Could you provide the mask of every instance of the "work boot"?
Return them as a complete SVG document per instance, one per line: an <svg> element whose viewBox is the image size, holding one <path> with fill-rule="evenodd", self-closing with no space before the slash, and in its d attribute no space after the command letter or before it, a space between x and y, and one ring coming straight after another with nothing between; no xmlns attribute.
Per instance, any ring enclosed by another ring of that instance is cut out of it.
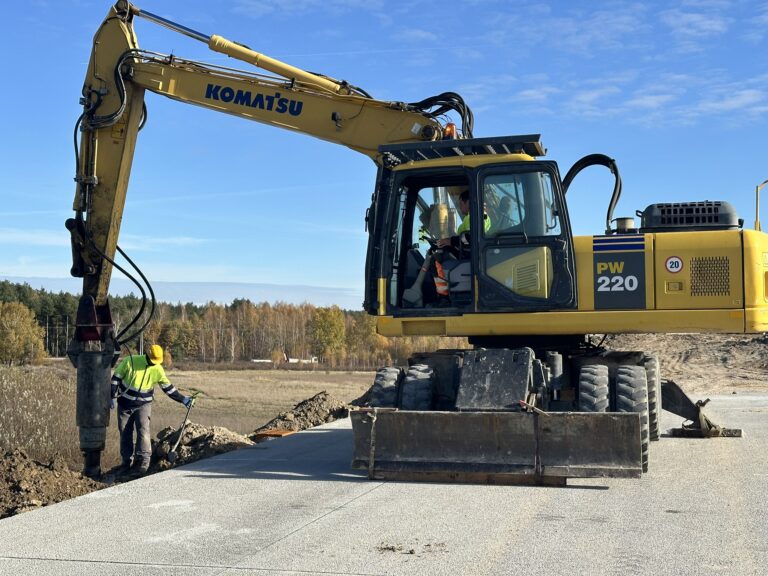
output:
<svg viewBox="0 0 768 576"><path fill-rule="evenodd" d="M123 476L129 473L132 467L132 463L129 459L129 461L123 461L121 465L117 469L115 473L118 476Z"/></svg>
<svg viewBox="0 0 768 576"><path fill-rule="evenodd" d="M133 466L129 469L129 477L132 479L139 478L147 474L149 466L149 463L138 462L134 462Z"/></svg>

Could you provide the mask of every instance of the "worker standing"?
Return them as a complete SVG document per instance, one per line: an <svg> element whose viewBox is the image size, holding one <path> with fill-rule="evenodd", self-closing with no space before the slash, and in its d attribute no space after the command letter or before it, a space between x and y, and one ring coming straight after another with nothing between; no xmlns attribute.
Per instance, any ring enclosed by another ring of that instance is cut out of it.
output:
<svg viewBox="0 0 768 576"><path fill-rule="evenodd" d="M162 366L164 355L163 348L158 345L152 345L147 354L128 356L121 361L116 368L112 377L112 398L110 407L114 408L117 397L118 426L120 434L120 451L122 462L120 473L138 477L146 473L150 465L151 451L150 417L155 385L160 384L162 390L171 398L187 407L194 403L193 397L183 395L170 383ZM136 434L136 440L134 444L134 429Z"/></svg>

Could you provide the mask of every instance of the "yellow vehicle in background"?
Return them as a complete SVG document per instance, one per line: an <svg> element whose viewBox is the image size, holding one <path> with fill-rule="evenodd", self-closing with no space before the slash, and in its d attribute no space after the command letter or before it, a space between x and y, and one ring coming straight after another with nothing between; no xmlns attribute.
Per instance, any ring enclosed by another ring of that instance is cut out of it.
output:
<svg viewBox="0 0 768 576"><path fill-rule="evenodd" d="M661 404L693 423L686 429L705 436L729 433L711 424L675 383L662 380L657 357L642 351L609 351L591 341L589 335L631 332L763 332L768 324L768 235L746 229L727 202L654 203L639 213L640 229L634 228L634 218L613 218L622 187L616 162L600 153L584 157L562 179L557 164L547 159L539 135L473 138L471 111L460 96L450 92L412 103L378 101L350 83L301 70L218 36L207 36L121 1L113 6L96 34L83 90L73 219L66 221L72 237L73 275L84 279L76 332L68 353L79 374L77 416L86 475L98 475L109 417L109 374L122 346L142 332L137 319L117 334L109 312L108 293L120 226L135 145L145 117L145 91L344 145L373 159L379 169L366 222L369 235L364 309L377 318L378 331L385 336L434 335L467 336L474 349L425 352L413 356L407 368L381 368L370 391L368 405L351 413L355 445L352 464L375 477L562 483L569 477L638 476L648 467L650 441L658 439ZM593 236L573 237L566 200L569 185L582 169L602 164L616 176L603 231ZM140 49L132 25L140 16L206 43L213 50L272 73L268 75L196 62ZM461 194L469 197L468 213L459 212ZM460 127L441 121L447 115L458 116Z"/></svg>

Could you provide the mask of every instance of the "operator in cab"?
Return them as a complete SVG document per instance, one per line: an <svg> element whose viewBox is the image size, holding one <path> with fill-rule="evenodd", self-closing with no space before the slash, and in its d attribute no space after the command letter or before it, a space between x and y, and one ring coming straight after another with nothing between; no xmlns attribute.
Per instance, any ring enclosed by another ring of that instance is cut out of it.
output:
<svg viewBox="0 0 768 576"><path fill-rule="evenodd" d="M436 292L439 298L439 305L449 305L450 289L448 277L451 270L460 265L462 261L466 263L468 256L470 223L471 219L470 214L469 189L464 189L459 196L458 208L462 218L461 222L457 228L456 235L440 239L435 243L438 249L433 260L433 276ZM490 219L484 209L483 218L483 225L486 232L490 230L491 224Z"/></svg>
<svg viewBox="0 0 768 576"><path fill-rule="evenodd" d="M469 190L465 189L459 196L458 208L462 218L461 222L458 227L455 235L445 238L439 239L436 243L438 248L452 248L459 250L461 246L461 235L465 232L469 232L470 228L470 213ZM490 219L484 210L483 219L483 225L486 232L490 230L491 226Z"/></svg>
<svg viewBox="0 0 768 576"><path fill-rule="evenodd" d="M187 407L194 403L194 397L182 395L170 382L163 369L164 351L160 345L151 345L147 354L126 356L117 366L111 380L111 391L112 397L110 408L115 408L115 399L117 399L118 427L120 434L120 451L122 463L118 473L132 477L142 476L148 471L151 455L151 440L150 419L155 385L159 384L164 393L174 400ZM134 443L134 430L137 438Z"/></svg>

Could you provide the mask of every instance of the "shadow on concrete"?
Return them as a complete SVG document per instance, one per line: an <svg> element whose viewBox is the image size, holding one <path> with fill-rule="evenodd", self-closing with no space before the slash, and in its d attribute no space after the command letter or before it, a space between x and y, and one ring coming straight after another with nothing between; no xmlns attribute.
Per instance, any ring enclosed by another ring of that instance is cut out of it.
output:
<svg viewBox="0 0 768 576"><path fill-rule="evenodd" d="M200 478L220 479L297 480L340 482L371 482L365 470L352 470L351 465L353 450L353 439L352 430L347 428L316 428L292 435L265 441L259 444L189 464L177 469L193 477ZM607 490L608 486L583 484L560 486L539 486L527 484L510 484L509 488L523 486L538 488L569 488L579 490ZM438 480L427 483L450 485L456 482ZM409 484L413 481L386 480L393 483Z"/></svg>
<svg viewBox="0 0 768 576"><path fill-rule="evenodd" d="M251 447L247 447L192 463L175 469L195 477L217 479L235 478L284 480L288 479L317 481L354 482L368 481L366 472L351 469L353 438L351 429L331 428L318 428L291 435L267 440Z"/></svg>

